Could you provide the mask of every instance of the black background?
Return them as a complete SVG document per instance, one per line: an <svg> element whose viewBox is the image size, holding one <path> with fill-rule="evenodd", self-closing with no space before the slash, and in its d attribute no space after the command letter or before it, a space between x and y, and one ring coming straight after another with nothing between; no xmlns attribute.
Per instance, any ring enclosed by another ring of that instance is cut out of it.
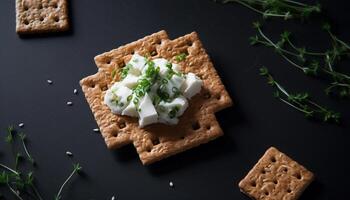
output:
<svg viewBox="0 0 350 200"><path fill-rule="evenodd" d="M7 125L25 122L23 130L28 136L28 145L39 166L35 171L39 188L47 199L52 199L60 185L72 169L71 161L65 154L66 150L74 153L73 161L79 162L83 167L85 173L80 177L75 177L64 191L63 199L109 199L114 195L121 199L249 199L240 193L237 185L267 148L273 145L305 166L316 174L316 180L305 192L301 199L346 199L348 180L346 160L348 159L350 106L349 101L327 97L323 92L326 82L305 76L283 60L271 49L263 47L250 47L248 37L256 34L250 23L261 17L237 4L225 5L216 4L208 0L179 0L175 1L165 0L134 1L110 0L72 0L70 5L71 31L64 34L25 38L20 38L15 32L15 0L0 0L0 118L1 138L5 135ZM197 31L227 89L235 102L235 106L216 114L225 134L219 139L147 167L142 165L132 145L113 151L107 149L101 136L91 131L97 126L78 83L81 78L96 72L96 67L93 61L94 56L163 29L166 30L172 39L193 31ZM272 97L273 91L263 78L258 75L258 68L262 65L268 66L278 81L291 91L308 91L321 103L343 113L343 122L340 126L307 120L301 114ZM306 44L312 49L324 49L330 46L329 37L320 28L322 19L317 18L311 22L300 23L296 21L270 20L263 29L276 40L281 31L287 29L295 33L299 44ZM329 1L321 2L334 26L334 30L340 38L350 42L350 4L345 0ZM0 139L0 161L13 167L13 160L8 145ZM4 186L0 190L9 199L14 199ZM349 72L349 62L345 62L339 67ZM47 78L55 81L51 86L46 83ZM169 188L169 180L174 182L175 188ZM68 100L75 104L70 107L65 105ZM80 91L78 95L73 94L74 87Z"/></svg>

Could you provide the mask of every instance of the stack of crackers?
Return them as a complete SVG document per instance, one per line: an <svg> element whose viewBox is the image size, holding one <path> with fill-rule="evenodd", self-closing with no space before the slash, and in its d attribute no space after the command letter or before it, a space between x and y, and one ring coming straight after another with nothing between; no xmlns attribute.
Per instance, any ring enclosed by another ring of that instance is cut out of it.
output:
<svg viewBox="0 0 350 200"><path fill-rule="evenodd" d="M98 68L98 72L81 80L80 82L83 91L98 124L103 137L109 149L116 149L128 144L132 143L135 147L143 164L147 165L199 145L210 141L222 135L223 132L218 123L214 113L232 105L232 101L202 45L196 33L194 32L171 41L164 30L143 38L139 40L102 54L95 57L95 62ZM188 55L184 61L178 63L182 72L186 73L193 72L203 80L203 86L200 93L194 96L189 103L189 107L181 117L177 125L154 124L143 128L139 127L137 118L112 114L110 110L103 102L104 95L107 89L120 79L119 72L131 58L134 53L155 58L164 58L172 62L177 63L175 56L184 53Z"/></svg>

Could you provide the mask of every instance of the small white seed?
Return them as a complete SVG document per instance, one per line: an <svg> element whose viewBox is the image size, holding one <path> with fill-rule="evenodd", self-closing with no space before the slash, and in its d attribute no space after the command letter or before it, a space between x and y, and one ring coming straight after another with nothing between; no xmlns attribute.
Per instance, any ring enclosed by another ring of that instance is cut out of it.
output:
<svg viewBox="0 0 350 200"><path fill-rule="evenodd" d="M98 128L94 128L93 131L95 132L99 132L99 129Z"/></svg>
<svg viewBox="0 0 350 200"><path fill-rule="evenodd" d="M68 152L67 150L66 155L70 156L74 156L73 155L69 150Z"/></svg>
<svg viewBox="0 0 350 200"><path fill-rule="evenodd" d="M174 187L174 185L172 181L170 181L169 184L170 187Z"/></svg>
<svg viewBox="0 0 350 200"><path fill-rule="evenodd" d="M47 82L48 84L52 84L54 82L52 80L48 79Z"/></svg>
<svg viewBox="0 0 350 200"><path fill-rule="evenodd" d="M66 103L68 106L72 106L73 104L73 102L69 101Z"/></svg>
<svg viewBox="0 0 350 200"><path fill-rule="evenodd" d="M24 127L24 123L21 123L17 125L21 128Z"/></svg>
<svg viewBox="0 0 350 200"><path fill-rule="evenodd" d="M73 92L74 94L78 94L78 90L76 89L74 89Z"/></svg>
<svg viewBox="0 0 350 200"><path fill-rule="evenodd" d="M112 196L111 200L116 200L116 197L114 196Z"/></svg>

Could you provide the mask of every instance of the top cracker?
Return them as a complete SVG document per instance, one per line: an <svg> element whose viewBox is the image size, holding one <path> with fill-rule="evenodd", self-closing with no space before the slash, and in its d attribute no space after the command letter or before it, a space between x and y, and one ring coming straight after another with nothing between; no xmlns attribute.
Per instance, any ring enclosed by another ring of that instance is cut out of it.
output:
<svg viewBox="0 0 350 200"><path fill-rule="evenodd" d="M68 15L67 0L16 0L16 32L19 34L44 33L53 32L59 32L68 30L69 26L68 21Z"/></svg>
<svg viewBox="0 0 350 200"><path fill-rule="evenodd" d="M195 32L173 40L169 40L165 31L161 31L144 38L95 57L95 62L99 69L97 73L91 76L86 77L80 81L81 86L107 145L111 149L120 147L129 143L133 143L143 164L149 164L175 154L209 141L221 136L223 133L216 119L214 113L232 105L232 101L227 92ZM143 128L139 128L137 119L126 116L118 115L113 114L110 110L103 102L105 91L120 79L118 72L130 59L134 52L144 56L148 55L154 58L164 58L176 63L175 56L181 53L185 53L188 55L184 61L178 63L182 72L186 73L190 72L194 73L203 80L203 85L200 93L194 96L189 102L189 106L185 112L181 117L177 125L154 124Z"/></svg>

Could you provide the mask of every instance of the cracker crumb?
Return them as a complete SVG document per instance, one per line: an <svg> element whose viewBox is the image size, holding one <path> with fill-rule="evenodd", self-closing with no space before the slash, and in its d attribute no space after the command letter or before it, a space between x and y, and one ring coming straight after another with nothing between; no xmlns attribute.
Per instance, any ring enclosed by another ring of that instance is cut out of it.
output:
<svg viewBox="0 0 350 200"><path fill-rule="evenodd" d="M20 123L17 125L21 128L25 127L24 126L24 123Z"/></svg>
<svg viewBox="0 0 350 200"><path fill-rule="evenodd" d="M170 187L174 187L174 185L172 181L170 181L169 184Z"/></svg>

